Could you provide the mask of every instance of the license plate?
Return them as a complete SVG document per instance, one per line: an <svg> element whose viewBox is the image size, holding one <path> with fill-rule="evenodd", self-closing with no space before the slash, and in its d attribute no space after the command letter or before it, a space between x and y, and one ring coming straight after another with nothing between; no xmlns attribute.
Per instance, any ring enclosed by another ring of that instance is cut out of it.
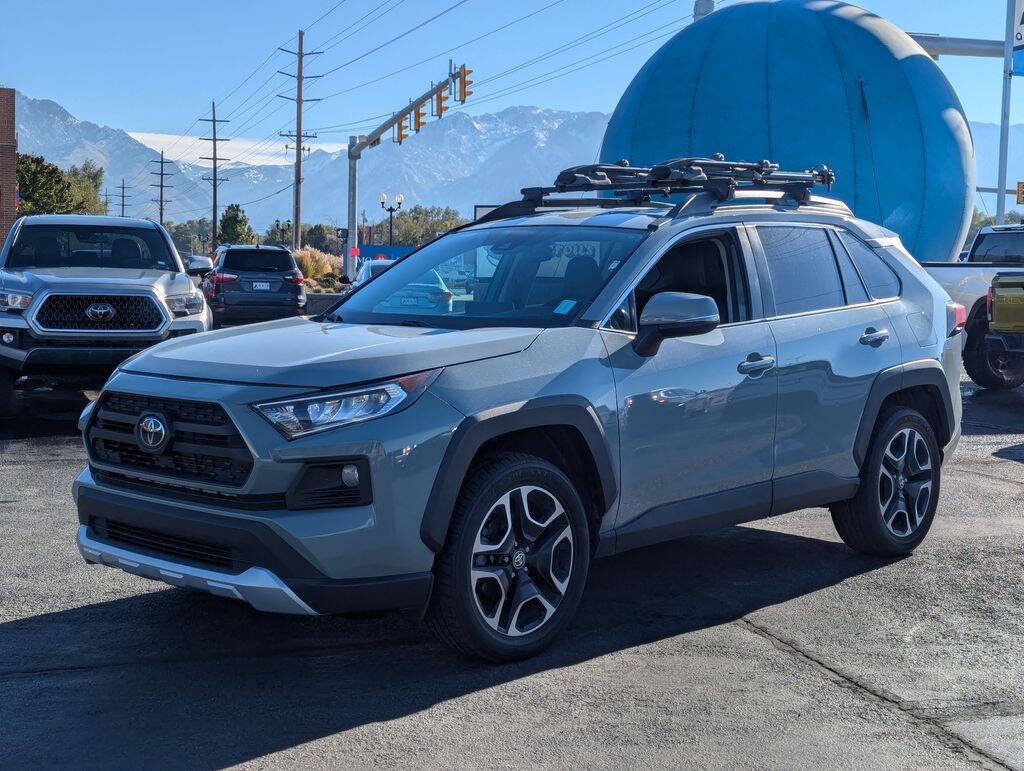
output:
<svg viewBox="0 0 1024 771"><path fill-rule="evenodd" d="M253 282L252 287L254 291L270 291L270 282Z"/></svg>
<svg viewBox="0 0 1024 771"><path fill-rule="evenodd" d="M411 306L415 306L419 304L418 298L414 297L402 297L400 299L401 305Z"/></svg>

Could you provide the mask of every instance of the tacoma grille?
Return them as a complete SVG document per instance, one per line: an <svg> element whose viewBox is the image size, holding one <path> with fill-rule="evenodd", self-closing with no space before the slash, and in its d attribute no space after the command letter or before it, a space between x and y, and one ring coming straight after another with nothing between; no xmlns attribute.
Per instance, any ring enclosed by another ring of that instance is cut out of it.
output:
<svg viewBox="0 0 1024 771"><path fill-rule="evenodd" d="M132 295L83 295L53 294L45 299L36 314L36 320L41 328L48 330L125 331L156 331L164 323L165 317L160 311L154 299L148 296ZM94 306L102 306L105 312L86 314Z"/></svg>
<svg viewBox="0 0 1024 771"><path fill-rule="evenodd" d="M116 393L103 393L88 431L88 449L93 460L99 463L200 484L213 484L238 487L244 484L253 466L253 459L240 434L227 414L218 404ZM136 440L135 429L141 415L155 413L167 419L171 435L170 440L160 453L145 452Z"/></svg>
<svg viewBox="0 0 1024 771"><path fill-rule="evenodd" d="M227 546L179 536L174 536L134 525L104 518L91 517L90 524L101 539L120 543L145 550L222 568L235 569L236 565L232 549Z"/></svg>

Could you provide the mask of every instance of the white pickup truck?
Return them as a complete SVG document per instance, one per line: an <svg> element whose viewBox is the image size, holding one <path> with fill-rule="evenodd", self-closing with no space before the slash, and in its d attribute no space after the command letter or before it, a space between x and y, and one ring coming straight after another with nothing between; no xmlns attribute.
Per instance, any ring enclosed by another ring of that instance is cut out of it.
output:
<svg viewBox="0 0 1024 771"><path fill-rule="evenodd" d="M958 262L923 262L923 267L948 293L954 301L962 304L968 311L967 332L964 350L964 368L975 383L985 388L998 389L1016 388L1024 383L1024 360L1003 355L986 347L985 341L988 325L987 298L995 273L1024 269L1024 224L986 227L980 230L971 246Z"/></svg>

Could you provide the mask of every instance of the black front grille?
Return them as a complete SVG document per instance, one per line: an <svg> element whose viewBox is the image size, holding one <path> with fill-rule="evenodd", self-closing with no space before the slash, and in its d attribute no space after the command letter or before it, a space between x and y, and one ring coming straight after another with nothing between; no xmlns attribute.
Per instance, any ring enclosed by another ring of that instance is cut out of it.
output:
<svg viewBox="0 0 1024 771"><path fill-rule="evenodd" d="M163 533L134 525L105 518L91 517L90 524L101 539L123 544L147 551L183 559L193 562L233 570L237 567L233 551L229 546Z"/></svg>
<svg viewBox="0 0 1024 771"><path fill-rule="evenodd" d="M95 409L95 415L88 430L88 446L92 459L99 463L192 482L238 487L244 484L253 466L253 459L236 427L223 409L214 403L151 397L118 393L104 393ZM170 422L171 440L160 453L145 452L136 441L135 428L140 418L147 413L156 413Z"/></svg>
<svg viewBox="0 0 1024 771"><path fill-rule="evenodd" d="M43 328L49 330L129 331L155 331L164 323L164 317L152 297L137 295L77 295L53 294L46 298L36 314L36 321ZM93 307L108 306L113 312L111 316L105 307L103 313L94 312L91 318L88 312Z"/></svg>

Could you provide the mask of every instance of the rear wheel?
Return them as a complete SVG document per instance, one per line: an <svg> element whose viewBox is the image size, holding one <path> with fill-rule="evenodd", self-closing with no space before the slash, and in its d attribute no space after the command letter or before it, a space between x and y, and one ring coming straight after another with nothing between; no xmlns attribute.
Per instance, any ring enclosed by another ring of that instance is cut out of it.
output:
<svg viewBox="0 0 1024 771"><path fill-rule="evenodd" d="M988 389L1003 390L1017 388L1024 383L1024 357L993 350L986 342L983 331L974 334L969 337L963 354L964 368L971 379L978 385Z"/></svg>
<svg viewBox="0 0 1024 771"><path fill-rule="evenodd" d="M0 369L0 418L6 418L13 417L15 409L15 392L14 385L16 378L14 372L4 369Z"/></svg>
<svg viewBox="0 0 1024 771"><path fill-rule="evenodd" d="M896 407L880 416L861 475L861 484L854 498L831 507L833 521L842 540L853 549L864 553L886 556L897 556L912 552L924 539L933 521L939 495L941 471L939 449L933 431L921 414L912 409Z"/></svg>
<svg viewBox="0 0 1024 771"><path fill-rule="evenodd" d="M589 566L590 544L588 524L580 497L568 477L551 463L528 454L503 453L491 457L474 467L459 497L447 544L437 560L435 589L427 620L442 640L461 652L495 661L517 660L531 656L546 648L572 618L581 597Z"/></svg>

